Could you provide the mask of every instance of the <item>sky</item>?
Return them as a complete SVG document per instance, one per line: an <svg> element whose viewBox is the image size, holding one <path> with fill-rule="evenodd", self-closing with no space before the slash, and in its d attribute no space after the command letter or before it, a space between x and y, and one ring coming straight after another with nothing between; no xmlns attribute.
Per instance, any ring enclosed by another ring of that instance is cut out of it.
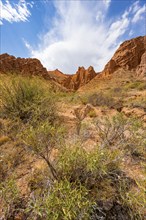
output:
<svg viewBox="0 0 146 220"><path fill-rule="evenodd" d="M64 73L68 74L72 74L76 72L79 66L83 66L86 68L93 66L96 72L100 72L111 58L116 50L123 41L139 36L146 35L146 4L144 0L56 0L0 0L0 53L7 53L19 57L27 57L38 58L47 69L50 70L58 69Z"/></svg>

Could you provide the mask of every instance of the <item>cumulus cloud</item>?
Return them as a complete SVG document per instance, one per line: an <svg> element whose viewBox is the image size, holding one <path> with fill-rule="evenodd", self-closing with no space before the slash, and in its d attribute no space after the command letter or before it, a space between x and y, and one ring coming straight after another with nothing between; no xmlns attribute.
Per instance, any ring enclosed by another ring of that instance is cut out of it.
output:
<svg viewBox="0 0 146 220"><path fill-rule="evenodd" d="M77 1L55 1L54 4L56 11L55 17L53 18L53 22L52 27L42 38L39 45L35 49L31 47L28 42L25 42L26 47L28 48L30 52L32 57L36 57L41 60L44 66L51 70L56 68L60 69L63 73L75 73L79 65L86 67L93 65L96 71L101 71L106 63L111 57L121 42L122 37L129 29L131 23L138 10L140 10L138 2L132 5L132 7L123 12L123 14L118 17L114 18L107 18L107 14L111 4L111 0L94 1L85 1L79 0Z"/></svg>
<svg viewBox="0 0 146 220"><path fill-rule="evenodd" d="M19 0L17 4L13 4L9 2L9 0L4 1L6 2L2 2L2 0L0 0L0 10L1 14L0 19L0 25L4 24L3 23L3 20L6 20L11 23L14 22L18 22L23 21L23 22L27 21L31 14L28 7L32 7L33 6L33 2L29 3L25 3L27 2L24 0Z"/></svg>

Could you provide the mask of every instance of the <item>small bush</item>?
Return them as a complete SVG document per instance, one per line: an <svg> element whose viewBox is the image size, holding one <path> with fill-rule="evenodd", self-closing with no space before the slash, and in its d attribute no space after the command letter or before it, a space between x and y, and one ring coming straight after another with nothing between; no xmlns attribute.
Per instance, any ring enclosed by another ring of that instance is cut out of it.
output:
<svg viewBox="0 0 146 220"><path fill-rule="evenodd" d="M24 122L29 122L48 119L51 123L53 123L56 117L56 113L55 98L52 92L46 92L46 88L44 88L42 83L40 81L24 78L13 79L10 84L4 83L2 84L0 90L2 106L1 109L1 115L5 117L10 117L8 118L14 119L18 118Z"/></svg>
<svg viewBox="0 0 146 220"><path fill-rule="evenodd" d="M137 100L133 100L129 103L128 104L129 107L135 108L139 108L144 109L145 113L146 111L146 98L144 97L145 98L141 98Z"/></svg>
<svg viewBox="0 0 146 220"><path fill-rule="evenodd" d="M21 200L20 194L17 186L15 181L12 179L8 180L5 180L7 181L1 183L0 186L0 197L2 213L2 219L10 219L14 217L19 211L22 205Z"/></svg>
<svg viewBox="0 0 146 220"><path fill-rule="evenodd" d="M140 181L141 180L135 180L135 181L137 188L130 188L130 190L128 191L122 187L122 190L120 186L119 187L119 199L121 203L123 206L127 206L129 209L130 219L135 219L142 220L144 219L145 207L145 182L144 180Z"/></svg>
<svg viewBox="0 0 146 220"><path fill-rule="evenodd" d="M132 89L145 90L146 88L146 83L141 81L135 81L137 82L132 82L128 83L125 87L127 89Z"/></svg>
<svg viewBox="0 0 146 220"><path fill-rule="evenodd" d="M3 151L2 153L1 151L0 160L0 181L5 181L9 176L10 175L14 172L15 168L22 163L23 159L22 149L15 148L17 147L15 145L13 149L12 146L10 149L6 151L7 150L3 150ZM2 149L0 150L2 151Z"/></svg>
<svg viewBox="0 0 146 220"><path fill-rule="evenodd" d="M107 118L101 119L96 121L96 126L99 137L99 143L103 148L106 147L113 149L117 149L118 148L122 150L127 150L132 154L136 151L142 154L144 154L144 148L146 141L145 134L145 127L144 127L142 122L139 120L135 118L128 118L128 119L122 114L117 114L117 115L111 118L105 117Z"/></svg>
<svg viewBox="0 0 146 220"><path fill-rule="evenodd" d="M61 145L62 137L64 133L64 129L61 129L63 128L57 126L53 126L46 121L46 122L41 123L36 127L35 128L32 126L25 130L22 135L21 137L26 147L30 149L33 153L45 161L49 168L53 177L56 179L58 178L57 175L56 171L51 162L51 155L54 148L58 148Z"/></svg>
<svg viewBox="0 0 146 220"><path fill-rule="evenodd" d="M28 219L45 219L58 220L65 219L63 220L81 219L88 220L89 218L89 210L91 206L91 202L88 199L88 194L89 192L82 186L75 187L74 184L71 183L66 180L58 182L56 182L41 198L41 196L34 198L30 199L27 209L28 217Z"/></svg>
<svg viewBox="0 0 146 220"><path fill-rule="evenodd" d="M115 170L119 170L120 164L120 151L116 150L112 152L110 150L106 149L100 149L98 146L95 151L94 149L92 152L88 152L81 147L74 146L72 149L66 147L66 148L62 149L58 157L57 169L60 177L69 181L72 182L80 183L90 190L95 187L104 179L106 183L105 176L106 176L110 173L115 172Z"/></svg>
<svg viewBox="0 0 146 220"><path fill-rule="evenodd" d="M96 93L88 97L88 103L92 104L94 106L102 106L113 107L115 104L115 100L111 97L102 93Z"/></svg>
<svg viewBox="0 0 146 220"><path fill-rule="evenodd" d="M31 192L36 195L37 194L47 190L52 184L53 182L50 180L49 175L48 169L45 168L47 167L41 167L41 169L36 168L31 175L28 182L28 185Z"/></svg>
<svg viewBox="0 0 146 220"><path fill-rule="evenodd" d="M91 110L88 114L89 117L93 118L97 116L95 110Z"/></svg>

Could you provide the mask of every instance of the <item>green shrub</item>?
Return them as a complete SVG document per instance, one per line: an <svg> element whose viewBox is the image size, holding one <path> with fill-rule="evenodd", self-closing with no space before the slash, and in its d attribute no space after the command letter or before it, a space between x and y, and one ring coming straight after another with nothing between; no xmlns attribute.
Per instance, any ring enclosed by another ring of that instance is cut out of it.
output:
<svg viewBox="0 0 146 220"><path fill-rule="evenodd" d="M125 88L128 89L132 89L145 90L146 88L146 83L142 81L138 81L134 82L131 82L125 85Z"/></svg>
<svg viewBox="0 0 146 220"><path fill-rule="evenodd" d="M120 154L119 150L112 151L108 149L101 149L100 147L96 147L96 149L90 152L88 152L84 149L82 147L74 146L71 148L66 148L68 147L63 148L58 157L57 169L60 177L64 179L66 179L71 182L79 183L83 185L88 189L96 188L98 183L99 184L104 179L106 183L105 177L110 173L115 172L115 171L120 169L120 160L121 162Z"/></svg>
<svg viewBox="0 0 146 220"><path fill-rule="evenodd" d="M13 147L9 145L8 147L11 148L6 150L1 149L0 160L0 182L3 181L5 181L9 176L10 175L14 172L17 166L21 164L23 160L23 156L22 149L19 148L15 146Z"/></svg>
<svg viewBox="0 0 146 220"><path fill-rule="evenodd" d="M128 191L122 187L122 190L120 184L119 186L119 199L121 203L123 206L127 206L129 209L129 213L131 217L131 219L135 219L142 220L144 219L145 207L145 180L142 180L142 181L134 179L136 184L136 187L138 188L130 188L130 190Z"/></svg>
<svg viewBox="0 0 146 220"><path fill-rule="evenodd" d="M62 180L64 181L56 182L43 196L39 196L30 200L27 206L28 219L32 219L60 220L64 220L81 219L88 220L89 218L89 211L91 206L91 202L88 199L88 194L89 192L82 186L75 187L74 184L71 183L66 180Z"/></svg>
<svg viewBox="0 0 146 220"><path fill-rule="evenodd" d="M28 183L28 184L30 191L34 193L35 194L41 193L42 191L46 191L52 182L49 177L50 176L48 170L46 166L42 166L41 169L37 168L34 169L33 174L32 172L29 178Z"/></svg>
<svg viewBox="0 0 146 220"><path fill-rule="evenodd" d="M88 114L89 117L93 118L97 116L95 110L91 110Z"/></svg>
<svg viewBox="0 0 146 220"><path fill-rule="evenodd" d="M0 112L2 116L7 117L14 119L18 118L24 122L29 122L48 119L52 124L53 123L56 117L56 112L55 97L53 93L49 91L46 92L47 88L45 88L43 84L40 80L36 80L27 78L14 78L8 83L2 83L0 90L0 98L2 103L1 110Z"/></svg>
<svg viewBox="0 0 146 220"><path fill-rule="evenodd" d="M146 98L144 97L140 98L136 100L137 99L134 100L130 100L132 101L128 102L128 106L134 108L139 108L144 109L145 113L146 111Z"/></svg>
<svg viewBox="0 0 146 220"><path fill-rule="evenodd" d="M92 104L94 106L102 106L113 107L115 104L115 100L111 97L107 95L102 93L101 91L100 93L96 93L91 95L91 96L88 97L88 103Z"/></svg>
<svg viewBox="0 0 146 220"><path fill-rule="evenodd" d="M144 154L144 148L146 141L145 134L144 136L145 132L146 129L141 121L135 118L127 118L122 114L117 114L117 115L111 118L107 117L103 119L97 120L95 124L96 124L96 128L98 133L99 139L99 143L103 148L107 147L115 149L118 148L122 150L126 150L132 154L135 152L139 152L140 154Z"/></svg>
<svg viewBox="0 0 146 220"><path fill-rule="evenodd" d="M61 129L63 128L57 126L53 126L46 121L41 123L36 127L31 126L23 132L22 136L21 137L26 147L30 149L33 153L44 160L47 164L49 169L50 169L51 173L56 180L58 178L57 175L56 171L51 162L51 155L54 148L58 148L61 144L62 138L64 133L64 129Z"/></svg>
<svg viewBox="0 0 146 220"><path fill-rule="evenodd" d="M12 179L8 180L5 180L7 181L1 183L0 186L0 196L2 215L2 219L10 219L14 217L19 211L19 210L21 207L22 206L20 194L17 186L15 181Z"/></svg>

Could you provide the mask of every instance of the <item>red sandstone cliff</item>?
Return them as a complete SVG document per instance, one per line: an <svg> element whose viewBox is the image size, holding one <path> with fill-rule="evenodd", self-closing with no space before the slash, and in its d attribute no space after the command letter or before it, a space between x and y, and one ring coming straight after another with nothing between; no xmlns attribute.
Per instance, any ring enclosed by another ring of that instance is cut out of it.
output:
<svg viewBox="0 0 146 220"><path fill-rule="evenodd" d="M95 72L93 67L91 65L87 70L83 67L79 67L77 72L73 75L64 74L57 69L54 71L47 71L38 59L26 58L16 58L7 54L0 55L0 73L15 73L25 75L29 75L33 76L37 75L42 77L56 82L62 86L70 90L77 90L89 82L94 78L98 79L103 77L112 75L116 70L121 69L131 71L135 74L142 77L146 76L146 36L142 37L139 37L123 42L115 53L110 61L106 65L103 71L99 75Z"/></svg>
<svg viewBox="0 0 146 220"><path fill-rule="evenodd" d="M92 66L91 66L87 69L86 69L83 67L79 67L77 73L73 75L67 75L62 73L58 70L52 71L48 71L49 74L51 78L52 78L57 82L59 83L64 87L70 90L76 90L82 86L86 84L97 75L97 74Z"/></svg>
<svg viewBox="0 0 146 220"><path fill-rule="evenodd" d="M34 58L16 58L7 54L3 54L1 55L0 56L0 73L11 73L20 74L26 76L41 76L45 78L46 79L50 79L49 75L47 71L43 66L39 60Z"/></svg>
<svg viewBox="0 0 146 220"><path fill-rule="evenodd" d="M106 76L113 73L114 72L119 68L121 68L127 70L132 70L136 71L137 74L140 75L144 74L146 71L146 36L142 37L139 37L123 42L117 50L110 61L107 63L104 69L101 73Z"/></svg>

